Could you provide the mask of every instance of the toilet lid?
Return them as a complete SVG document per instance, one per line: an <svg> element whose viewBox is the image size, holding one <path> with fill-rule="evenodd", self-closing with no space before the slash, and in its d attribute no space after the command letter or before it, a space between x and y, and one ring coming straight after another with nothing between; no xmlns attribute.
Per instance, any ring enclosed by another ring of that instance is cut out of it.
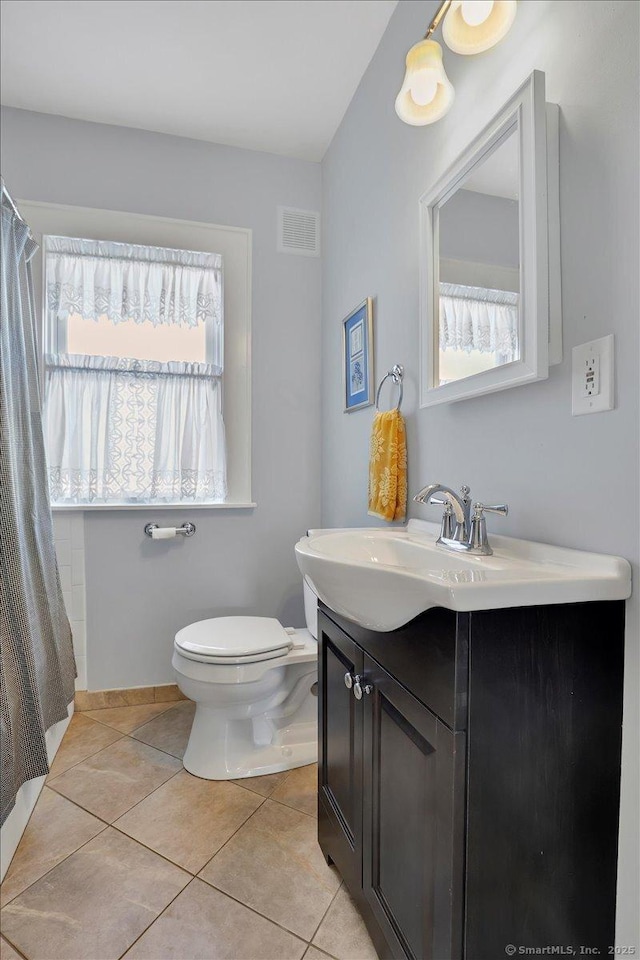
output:
<svg viewBox="0 0 640 960"><path fill-rule="evenodd" d="M291 637L275 618L234 616L214 618L197 622L185 627L176 634L175 645L186 653L205 658L213 658L217 661L237 662L238 658L248 658L267 659L267 653L274 657L286 654L291 646Z"/></svg>

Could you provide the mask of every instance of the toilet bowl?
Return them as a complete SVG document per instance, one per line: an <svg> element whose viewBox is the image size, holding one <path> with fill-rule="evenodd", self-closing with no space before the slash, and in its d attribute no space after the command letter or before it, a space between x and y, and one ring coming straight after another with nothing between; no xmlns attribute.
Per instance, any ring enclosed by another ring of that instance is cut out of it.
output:
<svg viewBox="0 0 640 960"><path fill-rule="evenodd" d="M222 617L196 622L176 633L172 663L178 687L184 695L196 703L196 711L183 763L190 773L205 779L236 779L282 771L314 762L317 757L317 598L309 582L304 578L306 629L284 628L277 619L261 617Z"/></svg>

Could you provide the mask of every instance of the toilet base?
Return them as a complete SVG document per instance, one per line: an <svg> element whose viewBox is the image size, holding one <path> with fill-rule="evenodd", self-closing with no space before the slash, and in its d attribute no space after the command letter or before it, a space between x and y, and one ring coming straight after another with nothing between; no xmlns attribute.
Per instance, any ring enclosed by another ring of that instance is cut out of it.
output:
<svg viewBox="0 0 640 960"><path fill-rule="evenodd" d="M183 758L184 768L193 775L203 779L216 780L241 779L279 772L314 763L317 759L317 724L315 720L300 721L278 729L275 725L268 731L251 720L233 720L214 725L208 708L198 705L187 749ZM265 741L269 732L270 741L260 745L256 745L256 739Z"/></svg>

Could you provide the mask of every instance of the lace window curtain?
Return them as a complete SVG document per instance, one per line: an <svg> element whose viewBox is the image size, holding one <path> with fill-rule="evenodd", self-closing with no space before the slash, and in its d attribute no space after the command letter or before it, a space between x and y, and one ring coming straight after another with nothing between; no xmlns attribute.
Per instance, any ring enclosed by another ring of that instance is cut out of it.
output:
<svg viewBox="0 0 640 960"><path fill-rule="evenodd" d="M59 503L162 502L220 502L226 498L226 458L221 398L223 365L222 262L219 255L115 243L48 237L45 250L46 290L49 329L61 329L71 315L78 314L88 321L106 317L112 323L208 325L208 363L52 353L45 356L47 376L44 420L52 501Z"/></svg>
<svg viewBox="0 0 640 960"><path fill-rule="evenodd" d="M519 327L518 293L442 282L440 286L440 311L439 344L442 351L449 349L471 351L476 350L482 353L495 353L500 364L511 362L519 357L518 331Z"/></svg>
<svg viewBox="0 0 640 960"><path fill-rule="evenodd" d="M148 322L154 324L175 323L194 326L203 321L212 322L218 327L218 344L221 348L222 312L221 280L222 260L220 255L137 245L62 237L46 237L47 305L50 317L64 322L72 314L79 314L85 319L96 319L105 315L114 323L133 320L137 323Z"/></svg>

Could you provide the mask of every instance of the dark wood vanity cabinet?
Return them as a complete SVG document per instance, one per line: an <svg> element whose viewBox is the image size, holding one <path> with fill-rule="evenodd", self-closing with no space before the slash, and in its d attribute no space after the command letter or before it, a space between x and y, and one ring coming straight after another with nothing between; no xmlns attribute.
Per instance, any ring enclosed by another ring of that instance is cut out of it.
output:
<svg viewBox="0 0 640 960"><path fill-rule="evenodd" d="M351 689L345 685L344 678L363 674L364 652L334 624L324 618L321 631L322 641L319 651L319 702L321 692L320 721L321 761L319 765L319 801L329 813L329 821L324 817L319 818L319 839L324 852L337 866L349 889L358 889L362 886L363 786L363 713L360 702L355 699Z"/></svg>
<svg viewBox="0 0 640 960"><path fill-rule="evenodd" d="M370 632L322 607L319 618L319 840L325 856L336 865L358 905L381 957L420 960L493 960L534 948L607 956L614 939L622 700L624 603L610 602L488 611L466 615L435 608L393 633Z"/></svg>

